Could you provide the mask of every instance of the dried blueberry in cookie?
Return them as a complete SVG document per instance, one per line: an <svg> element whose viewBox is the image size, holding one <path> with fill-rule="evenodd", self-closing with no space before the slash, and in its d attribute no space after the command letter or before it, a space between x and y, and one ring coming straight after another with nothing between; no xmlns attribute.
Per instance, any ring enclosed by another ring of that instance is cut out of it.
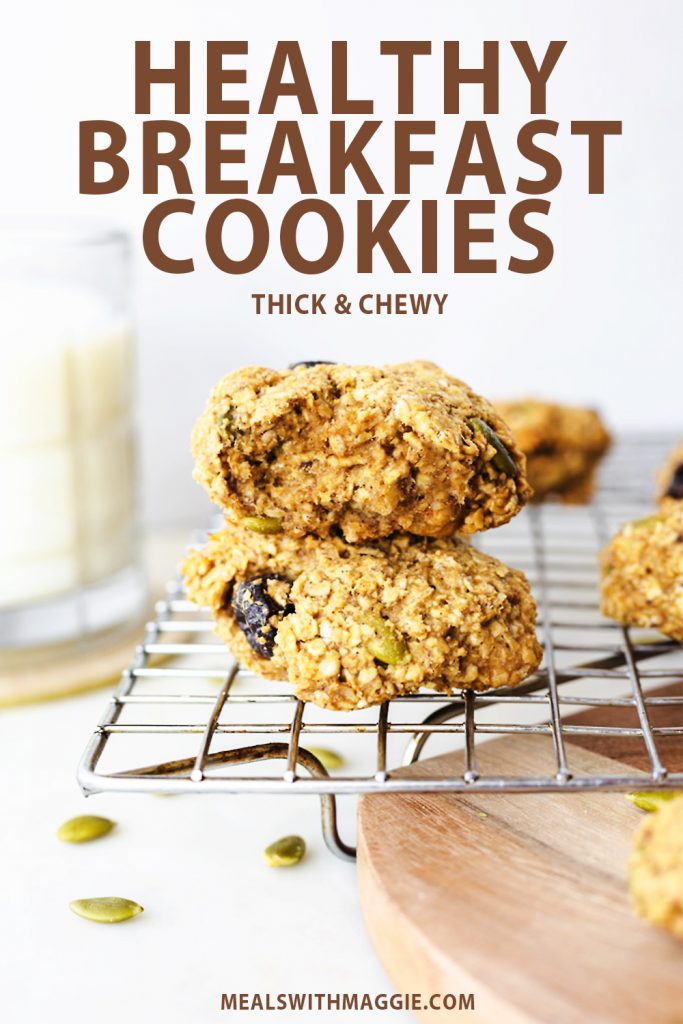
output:
<svg viewBox="0 0 683 1024"><path fill-rule="evenodd" d="M316 360L314 361L299 361L288 364L288 369L293 370L299 368L308 368L320 365L337 365L333 361L321 360Z"/></svg>
<svg viewBox="0 0 683 1024"><path fill-rule="evenodd" d="M664 464L658 472L659 492L659 501L660 507L666 510L671 506L675 507L679 502L683 501L683 442L679 442L670 452Z"/></svg>
<svg viewBox="0 0 683 1024"><path fill-rule="evenodd" d="M673 471L666 494L666 496L678 500L683 500L683 463L680 463Z"/></svg>
<svg viewBox="0 0 683 1024"><path fill-rule="evenodd" d="M231 605L235 619L252 649L261 656L268 659L272 658L277 621L294 610L292 605L287 601L290 585L283 575L264 573L239 583L234 589Z"/></svg>

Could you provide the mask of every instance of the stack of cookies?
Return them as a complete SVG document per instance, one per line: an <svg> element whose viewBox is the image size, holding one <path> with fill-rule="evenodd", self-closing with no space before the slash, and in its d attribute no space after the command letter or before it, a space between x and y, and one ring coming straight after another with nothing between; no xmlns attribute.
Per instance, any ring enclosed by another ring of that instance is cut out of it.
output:
<svg viewBox="0 0 683 1024"><path fill-rule="evenodd" d="M521 509L532 493L525 476L525 458L504 421L487 401L431 363L417 362L385 367L302 362L283 372L253 366L231 373L216 386L193 434L194 474L225 513L225 525L184 561L188 597L211 610L219 633L243 666L265 677L290 680L300 698L331 709L349 710L380 703L424 686L448 693L468 687L479 690L519 684L536 668L542 655L535 632L536 608L524 574L469 546L462 536L504 524Z"/></svg>

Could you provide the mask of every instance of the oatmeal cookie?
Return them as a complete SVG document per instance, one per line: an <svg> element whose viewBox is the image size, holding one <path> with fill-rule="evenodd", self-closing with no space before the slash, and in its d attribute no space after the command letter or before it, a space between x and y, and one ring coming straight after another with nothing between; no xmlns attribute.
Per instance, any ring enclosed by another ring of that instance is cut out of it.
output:
<svg viewBox="0 0 683 1024"><path fill-rule="evenodd" d="M683 443L679 443L670 454L664 466L658 474L658 479L660 486L660 502L663 507L669 507L672 502L683 502Z"/></svg>
<svg viewBox="0 0 683 1024"><path fill-rule="evenodd" d="M565 406L530 398L513 402L498 402L495 406L508 423L518 443L527 456L527 474L537 502L552 495L567 503L586 503L592 495L596 470L601 457L609 447L610 437L597 412L591 409Z"/></svg>
<svg viewBox="0 0 683 1024"><path fill-rule="evenodd" d="M482 689L519 684L538 666L542 654L535 632L536 607L524 575L455 538L430 540L402 534L367 545L350 545L339 537L319 538L255 533L228 521L201 550L190 551L183 568L189 598L212 611L218 633L245 667L267 677L290 680L298 697L337 711L369 706L425 686L449 693L463 688Z"/></svg>
<svg viewBox="0 0 683 1024"><path fill-rule="evenodd" d="M650 922L671 932L683 940L683 797L678 797L646 817L639 826L634 836L633 850L629 863L629 886L636 913Z"/></svg>
<svg viewBox="0 0 683 1024"><path fill-rule="evenodd" d="M250 366L229 374L215 388L192 436L195 476L218 505L240 517L266 516L278 522L289 536L312 534L325 537L340 530L350 543L380 538L401 531L432 537L450 536L455 531L469 533L503 524L519 511L531 494L525 476L525 458L504 422L487 401L431 363L415 362L392 366L378 367L331 364L301 364L285 372Z"/></svg>
<svg viewBox="0 0 683 1024"><path fill-rule="evenodd" d="M625 525L609 544L601 556L602 578L602 610L605 615L629 625L654 628L683 643L683 503L676 502L655 514Z"/></svg>

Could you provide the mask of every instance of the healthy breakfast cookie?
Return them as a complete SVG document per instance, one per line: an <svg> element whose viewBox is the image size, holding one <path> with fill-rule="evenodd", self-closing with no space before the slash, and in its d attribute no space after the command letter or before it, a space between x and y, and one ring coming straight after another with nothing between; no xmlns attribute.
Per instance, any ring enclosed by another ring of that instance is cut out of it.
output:
<svg viewBox="0 0 683 1024"><path fill-rule="evenodd" d="M280 528L289 535L315 534L324 537L340 529L349 542L380 538L399 530L433 538L477 531L503 524L518 512L531 494L525 476L525 459L505 423L486 400L430 363L416 362L380 367L303 363L285 372L250 366L227 375L215 388L193 434L192 449L196 461L195 476L218 505L239 517L270 517L272 529Z"/></svg>
<svg viewBox="0 0 683 1024"><path fill-rule="evenodd" d="M647 816L640 824L634 836L633 852L629 862L629 885L636 913L651 923L668 930L683 940L683 797L678 797Z"/></svg>
<svg viewBox="0 0 683 1024"><path fill-rule="evenodd" d="M373 705L424 686L447 692L464 688L482 689L519 684L538 666L542 654L535 632L536 607L523 574L455 539L427 539L403 535L364 545L350 545L339 537L298 539L284 534L258 534L230 522L211 537L203 550L190 551L183 568L189 598L212 610L217 631L244 666L264 676L293 682L298 697L332 709L347 710Z"/></svg>
<svg viewBox="0 0 683 1024"><path fill-rule="evenodd" d="M559 405L534 399L496 403L496 407L511 428L516 440L527 456L527 475L534 492L534 500L538 501L554 495L566 503L583 503L589 500L593 492L595 472L600 459L609 446L610 437L597 412L591 409Z"/></svg>
<svg viewBox="0 0 683 1024"><path fill-rule="evenodd" d="M606 615L628 625L654 628L683 643L683 502L672 503L655 514L625 525L609 544L601 556L602 576L602 611Z"/></svg>
<svg viewBox="0 0 683 1024"><path fill-rule="evenodd" d="M660 501L663 507L668 507L673 502L683 502L683 442L675 447L658 475L660 487Z"/></svg>

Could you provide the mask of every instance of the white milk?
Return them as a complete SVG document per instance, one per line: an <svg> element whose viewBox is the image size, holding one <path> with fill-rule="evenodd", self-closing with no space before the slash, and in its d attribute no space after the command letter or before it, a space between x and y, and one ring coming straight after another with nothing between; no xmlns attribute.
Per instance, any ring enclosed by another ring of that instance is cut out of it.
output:
<svg viewBox="0 0 683 1024"><path fill-rule="evenodd" d="M16 607L61 595L81 586L97 582L130 565L134 559L134 513L135 497L131 384L132 336L129 324L113 313L104 299L89 291L52 284L7 283L0 283L0 305L3 321L0 355L0 609Z"/></svg>

